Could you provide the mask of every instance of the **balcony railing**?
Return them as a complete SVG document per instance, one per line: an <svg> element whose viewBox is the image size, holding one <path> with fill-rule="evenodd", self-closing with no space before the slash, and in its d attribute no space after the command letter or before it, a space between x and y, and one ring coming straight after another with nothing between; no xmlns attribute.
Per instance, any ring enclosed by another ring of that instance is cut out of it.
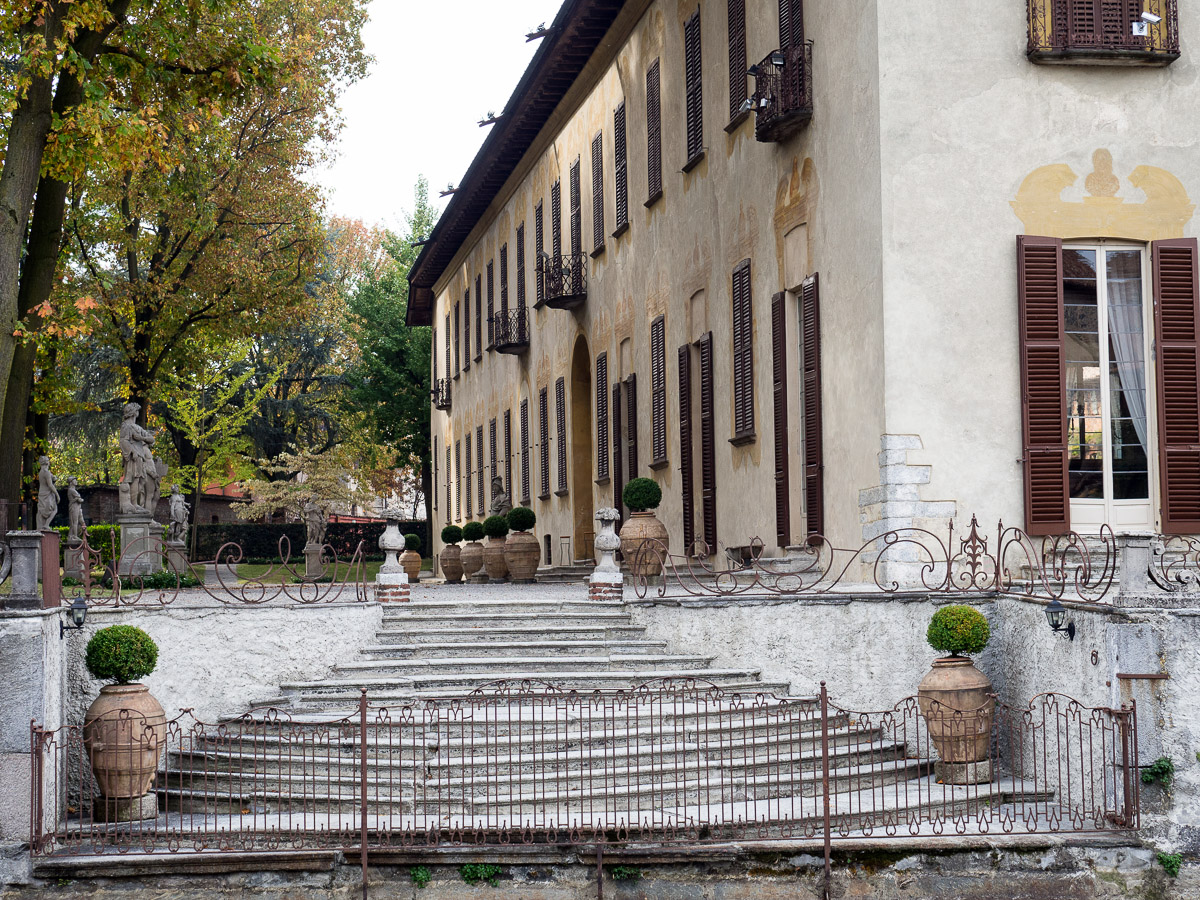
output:
<svg viewBox="0 0 1200 900"><path fill-rule="evenodd" d="M439 410L449 410L451 407L451 379L438 379L433 382L433 386L431 392L433 406Z"/></svg>
<svg viewBox="0 0 1200 900"><path fill-rule="evenodd" d="M491 323L494 340L493 348L499 353L515 355L525 352L529 345L528 313L523 306L514 310L498 312L492 316Z"/></svg>
<svg viewBox="0 0 1200 900"><path fill-rule="evenodd" d="M1027 0L1029 20L1028 57L1035 62L1069 64L1166 66L1180 56L1177 0L1146 0L1130 4L1121 0Z"/></svg>
<svg viewBox="0 0 1200 900"><path fill-rule="evenodd" d="M587 255L582 253L555 257L547 255L540 258L539 262L544 280L545 305L557 309L574 309L586 300L587 286Z"/></svg>
<svg viewBox="0 0 1200 900"><path fill-rule="evenodd" d="M811 120L813 110L812 69L812 41L800 45L774 51L758 64L750 68L749 73L755 77L755 91L750 101L756 114L755 134L759 142L780 142L801 130Z"/></svg>

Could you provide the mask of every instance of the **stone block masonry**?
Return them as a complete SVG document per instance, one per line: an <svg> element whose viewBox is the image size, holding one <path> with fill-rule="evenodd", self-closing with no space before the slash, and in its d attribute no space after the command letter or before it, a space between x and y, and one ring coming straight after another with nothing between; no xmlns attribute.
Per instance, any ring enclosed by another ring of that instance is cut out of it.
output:
<svg viewBox="0 0 1200 900"><path fill-rule="evenodd" d="M616 584L591 582L588 586L588 599L594 601L623 601L624 597L623 584L617 583Z"/></svg>

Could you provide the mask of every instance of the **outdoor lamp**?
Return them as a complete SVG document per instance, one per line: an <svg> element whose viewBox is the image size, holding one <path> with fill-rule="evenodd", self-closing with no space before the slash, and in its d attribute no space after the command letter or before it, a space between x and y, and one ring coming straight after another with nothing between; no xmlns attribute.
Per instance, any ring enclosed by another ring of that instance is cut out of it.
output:
<svg viewBox="0 0 1200 900"><path fill-rule="evenodd" d="M1143 21L1152 24L1156 24L1162 21L1162 16L1147 11L1143 11L1140 16Z"/></svg>
<svg viewBox="0 0 1200 900"><path fill-rule="evenodd" d="M747 74L753 77L758 77L760 73L759 65L755 64L747 69Z"/></svg>
<svg viewBox="0 0 1200 900"><path fill-rule="evenodd" d="M69 628L76 630L81 630L85 623L87 612L87 606L86 602L82 596L76 596L67 611L72 624L69 626L60 620L60 640L65 638L65 631Z"/></svg>
<svg viewBox="0 0 1200 900"><path fill-rule="evenodd" d="M772 65L781 68L785 65L785 56L782 50L774 50L770 57Z"/></svg>
<svg viewBox="0 0 1200 900"><path fill-rule="evenodd" d="M754 105L752 98L745 98L739 108L739 113L747 113L751 111Z"/></svg>
<svg viewBox="0 0 1200 900"><path fill-rule="evenodd" d="M1065 635L1069 640L1073 641L1075 630L1074 622L1066 622L1067 610L1056 597L1044 610L1049 624L1054 632Z"/></svg>

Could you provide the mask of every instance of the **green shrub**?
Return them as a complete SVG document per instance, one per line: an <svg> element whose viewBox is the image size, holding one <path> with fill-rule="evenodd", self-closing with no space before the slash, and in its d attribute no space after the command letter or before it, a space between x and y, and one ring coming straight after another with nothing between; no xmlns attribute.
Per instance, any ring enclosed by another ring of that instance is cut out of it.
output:
<svg viewBox="0 0 1200 900"><path fill-rule="evenodd" d="M986 618L977 610L967 605L954 605L941 608L933 615L927 633L927 640L934 650L956 656L980 652L985 647L990 637L990 631Z"/></svg>
<svg viewBox="0 0 1200 900"><path fill-rule="evenodd" d="M1170 877L1174 878L1178 876L1183 860L1182 854L1176 853L1172 854L1163 852L1157 852L1157 859Z"/></svg>
<svg viewBox="0 0 1200 900"><path fill-rule="evenodd" d="M520 506L514 508L508 513L507 520L509 527L514 531L528 531L532 529L536 522L536 515L532 509Z"/></svg>
<svg viewBox="0 0 1200 900"><path fill-rule="evenodd" d="M473 885L481 882L485 882L494 887L498 886L498 880L503 871L500 866L492 864L466 864L460 867L460 875L467 884Z"/></svg>
<svg viewBox="0 0 1200 900"><path fill-rule="evenodd" d="M127 575L121 577L123 588L127 590L167 590L189 588L199 586L203 581L189 572L177 574L170 572L159 572L143 575Z"/></svg>
<svg viewBox="0 0 1200 900"><path fill-rule="evenodd" d="M415 866L410 871L410 878L418 889L426 887L431 882L431 873L428 867L424 866ZM451 528L456 526L447 526Z"/></svg>
<svg viewBox="0 0 1200 900"><path fill-rule="evenodd" d="M634 867L624 866L615 866L611 868L610 873L614 881L637 881L641 879L642 875L642 871Z"/></svg>
<svg viewBox="0 0 1200 900"><path fill-rule="evenodd" d="M449 545L458 544L463 538L463 529L455 525L448 525L443 528L441 532L441 539L444 544Z"/></svg>
<svg viewBox="0 0 1200 900"><path fill-rule="evenodd" d="M101 524L86 526L86 537L89 548L100 553L101 565L108 566L112 564L120 549L120 532L117 526ZM60 565L67 548L67 536L70 530L66 525L53 529L60 534ZM93 557L92 562L94 566L97 560Z"/></svg>
<svg viewBox="0 0 1200 900"><path fill-rule="evenodd" d="M418 534L404 534L405 549L409 551L419 551L421 547L421 539Z"/></svg>
<svg viewBox="0 0 1200 900"><path fill-rule="evenodd" d="M632 479L625 487L622 496L625 505L632 511L642 511L656 509L662 500L662 492L660 486L653 479L642 477Z"/></svg>
<svg viewBox="0 0 1200 900"><path fill-rule="evenodd" d="M472 521L465 524L462 529L463 537L467 542L476 542L480 540L484 537L484 528L480 523Z"/></svg>
<svg viewBox="0 0 1200 900"><path fill-rule="evenodd" d="M487 537L494 539L504 538L507 534L509 530L509 526L504 516L494 515L488 517L483 524L483 530Z"/></svg>
<svg viewBox="0 0 1200 900"><path fill-rule="evenodd" d="M1149 765L1145 767L1141 773L1141 781L1148 784L1159 782L1166 788L1170 787L1175 772L1175 768L1172 759L1164 756L1159 758Z"/></svg>
<svg viewBox="0 0 1200 900"><path fill-rule="evenodd" d="M156 667L158 647L146 632L133 626L115 625L101 629L94 634L87 645L85 661L89 672L97 679L113 681L118 684L126 684L136 682L152 673Z"/></svg>

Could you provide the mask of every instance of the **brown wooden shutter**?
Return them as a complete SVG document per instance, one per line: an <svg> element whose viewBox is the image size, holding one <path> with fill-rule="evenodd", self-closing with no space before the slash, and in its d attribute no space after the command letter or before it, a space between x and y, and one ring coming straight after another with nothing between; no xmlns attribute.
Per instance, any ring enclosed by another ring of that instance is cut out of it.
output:
<svg viewBox="0 0 1200 900"><path fill-rule="evenodd" d="M803 410L803 435L806 532L810 542L816 537L824 535L823 458L823 435L819 279L815 273L804 281L801 292Z"/></svg>
<svg viewBox="0 0 1200 900"><path fill-rule="evenodd" d="M544 387L539 390L539 404L540 474L540 495L545 498L550 496L549 416L548 403L548 389Z"/></svg>
<svg viewBox="0 0 1200 900"><path fill-rule="evenodd" d="M529 506L531 502L530 456L532 449L531 442L528 399L523 399L520 404L519 419L521 455L521 466L520 470L521 480L521 500L524 505Z"/></svg>
<svg viewBox="0 0 1200 900"><path fill-rule="evenodd" d="M650 346L651 353L652 401L652 464L657 465L667 462L666 409L665 320L663 316L657 316L651 325Z"/></svg>
<svg viewBox="0 0 1200 900"><path fill-rule="evenodd" d="M729 116L731 121L739 116L742 104L748 95L747 90L747 62L745 8L745 0L728 0L727 5L729 76Z"/></svg>
<svg viewBox="0 0 1200 900"><path fill-rule="evenodd" d="M431 330L431 361L432 365L431 380L431 387L436 390L438 378L438 330L434 320Z"/></svg>
<svg viewBox="0 0 1200 900"><path fill-rule="evenodd" d="M562 254L562 227L561 204L561 180L556 180L551 189L551 224L552 256L558 259Z"/></svg>
<svg viewBox="0 0 1200 900"><path fill-rule="evenodd" d="M779 0L779 17L780 49L785 50L791 47L800 46L804 41L802 0Z"/></svg>
<svg viewBox="0 0 1200 900"><path fill-rule="evenodd" d="M614 500L613 505L623 517L623 492L625 484L624 471L624 438L622 428L621 387L619 382L612 386L612 459L614 490Z"/></svg>
<svg viewBox="0 0 1200 900"><path fill-rule="evenodd" d="M481 425L476 427L476 466L478 473L478 483L477 488L478 492L479 510L481 517L486 515L488 508L486 500L485 488L490 489L490 485L485 484L484 463L483 426Z"/></svg>
<svg viewBox="0 0 1200 900"><path fill-rule="evenodd" d="M445 524L451 524L452 505L451 504L451 483L453 471L451 465L451 450L448 444L445 449L445 473L446 477L445 510Z"/></svg>
<svg viewBox="0 0 1200 900"><path fill-rule="evenodd" d="M464 291L463 308L464 306L463 326L463 338L464 344L463 367L463 371L469 371L471 363L471 314L470 293L469 288Z"/></svg>
<svg viewBox="0 0 1200 900"><path fill-rule="evenodd" d="M752 306L750 283L750 260L746 259L735 268L732 275L732 316L734 424L735 439L752 436L755 429L753 387L753 351Z"/></svg>
<svg viewBox="0 0 1200 900"><path fill-rule="evenodd" d="M605 239L604 228L603 169L603 143L602 130L594 136L591 146L592 184L593 253L604 246Z"/></svg>
<svg viewBox="0 0 1200 900"><path fill-rule="evenodd" d="M1162 502L1162 532L1168 534L1200 534L1200 287L1198 281L1197 239L1187 238L1157 241L1152 244L1153 283L1156 308L1156 340L1160 471Z"/></svg>
<svg viewBox="0 0 1200 900"><path fill-rule="evenodd" d="M615 227L614 236L620 234L629 225L628 206L628 164L625 104L623 100L617 107L614 113L614 171L615 193Z"/></svg>
<svg viewBox="0 0 1200 900"><path fill-rule="evenodd" d="M466 462L466 476L465 480L466 502L466 518L469 519L473 516L473 483L474 471L472 467L472 434L468 431L464 439L464 446Z"/></svg>
<svg viewBox="0 0 1200 900"><path fill-rule="evenodd" d="M516 301L518 309L524 309L526 300L525 269L525 225L522 221L517 227L516 234L516 258L515 262L516 270Z"/></svg>
<svg viewBox="0 0 1200 900"><path fill-rule="evenodd" d="M1050 535L1062 533L1070 529L1068 487L1068 451L1066 433L1065 370L1065 343L1063 309L1062 241L1056 238L1021 235L1017 237L1020 345L1021 358L1026 530L1030 535Z"/></svg>
<svg viewBox="0 0 1200 900"><path fill-rule="evenodd" d="M694 508L693 443L691 405L691 348L686 344L678 348L679 409L680 415L680 455L682 515L683 537L685 555L692 556L695 538L694 525Z"/></svg>
<svg viewBox="0 0 1200 900"><path fill-rule="evenodd" d="M452 374L451 359L452 330L451 327L451 316L447 313L445 324L445 373L447 378L450 378Z"/></svg>
<svg viewBox="0 0 1200 900"><path fill-rule="evenodd" d="M505 491L511 498L514 494L512 479L512 434L511 409L506 409L503 414L504 465L504 481Z"/></svg>
<svg viewBox="0 0 1200 900"><path fill-rule="evenodd" d="M571 166L569 174L570 178L570 220L569 225L570 251L571 257L576 257L582 252L581 219L581 163L578 156Z"/></svg>
<svg viewBox="0 0 1200 900"><path fill-rule="evenodd" d="M597 481L606 481L609 477L609 445L608 396L609 389L607 353L603 352L596 356L596 383L595 387L596 401L596 437L597 459Z"/></svg>
<svg viewBox="0 0 1200 900"><path fill-rule="evenodd" d="M568 474L567 469L568 459L565 384L564 378L560 377L555 384L556 420L557 462L558 466L557 493L566 493L568 489Z"/></svg>
<svg viewBox="0 0 1200 900"><path fill-rule="evenodd" d="M497 449L498 445L498 435L497 418L491 418L489 425L490 474L489 476L492 480L498 476L498 464L499 462Z"/></svg>
<svg viewBox="0 0 1200 900"><path fill-rule="evenodd" d="M487 349L490 351L494 348L495 339L494 316L494 260L489 260L486 268L487 282L487 321L488 343Z"/></svg>
<svg viewBox="0 0 1200 900"><path fill-rule="evenodd" d="M638 477L639 468L638 451L638 428L637 405L636 373L631 373L625 380L626 418L628 461L628 473L631 480Z"/></svg>
<svg viewBox="0 0 1200 900"><path fill-rule="evenodd" d="M461 371L461 307L460 303L456 302L454 308L454 369L456 377Z"/></svg>
<svg viewBox="0 0 1200 900"><path fill-rule="evenodd" d="M433 511L436 512L438 507L438 499L439 487L438 474L439 456L438 439L435 435L432 440L432 450L431 454L432 472L432 485L433 489L431 498ZM431 522L436 520L436 516L429 516Z"/></svg>
<svg viewBox="0 0 1200 900"><path fill-rule="evenodd" d="M475 333L476 343L476 361L482 360L483 351L482 330L483 306L482 283L482 277L477 273L475 283L476 317L476 329Z"/></svg>
<svg viewBox="0 0 1200 900"><path fill-rule="evenodd" d="M462 475L461 440L456 440L454 449L455 459L455 520L458 521L462 519L462 507L461 503L462 487Z"/></svg>
<svg viewBox="0 0 1200 900"><path fill-rule="evenodd" d="M662 170L661 90L660 62L657 58L647 70L646 81L647 125L647 142L648 206L663 193Z"/></svg>
<svg viewBox="0 0 1200 900"><path fill-rule="evenodd" d="M539 306L545 301L545 267L543 258L544 248L544 228L543 201L539 200L535 210L535 262L536 284L536 296L535 305Z"/></svg>
<svg viewBox="0 0 1200 900"><path fill-rule="evenodd" d="M773 428L774 436L776 535L778 547L787 547L791 542L788 431L786 340L786 293L780 292L772 296L771 316L772 330Z"/></svg>
<svg viewBox="0 0 1200 900"><path fill-rule="evenodd" d="M716 480L715 445L713 341L712 332L707 332L698 343L700 388L701 472L701 487L703 539L710 554L717 550Z"/></svg>
<svg viewBox="0 0 1200 900"><path fill-rule="evenodd" d="M507 324L507 319L509 308L508 251L508 246L506 242L500 249L500 305L501 321Z"/></svg>
<svg viewBox="0 0 1200 900"><path fill-rule="evenodd" d="M699 157L703 149L703 128L702 67L700 13L699 10L686 20L684 27L685 64L686 126L686 158L689 163Z"/></svg>

